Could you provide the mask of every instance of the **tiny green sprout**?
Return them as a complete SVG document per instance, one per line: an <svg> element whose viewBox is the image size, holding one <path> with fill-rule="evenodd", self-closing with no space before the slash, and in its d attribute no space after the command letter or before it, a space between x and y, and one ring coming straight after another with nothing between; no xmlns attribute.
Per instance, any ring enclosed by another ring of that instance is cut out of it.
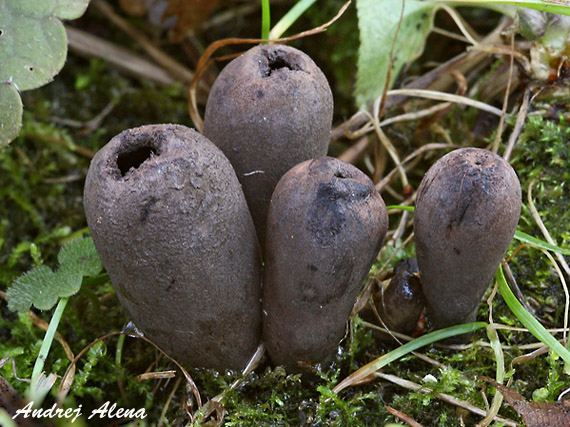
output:
<svg viewBox="0 0 570 427"><path fill-rule="evenodd" d="M11 311L25 312L33 305L40 310L49 310L57 303L60 298L72 296L79 291L84 276L95 276L101 271L102 266L91 238L73 239L63 247L58 255L59 267L55 272L50 268L44 265L39 265L18 278L7 291L8 306Z"/></svg>
<svg viewBox="0 0 570 427"><path fill-rule="evenodd" d="M64 246L58 254L59 268L55 271L44 265L37 266L17 279L7 291L8 304L9 310L23 312L28 311L32 305L41 310L48 310L57 304L34 366L29 393L29 398L36 406L40 405L56 380L52 373L47 378L43 372L44 363L47 358L56 331L66 305L70 297L79 291L84 277L96 276L103 269L91 237L74 239Z"/></svg>

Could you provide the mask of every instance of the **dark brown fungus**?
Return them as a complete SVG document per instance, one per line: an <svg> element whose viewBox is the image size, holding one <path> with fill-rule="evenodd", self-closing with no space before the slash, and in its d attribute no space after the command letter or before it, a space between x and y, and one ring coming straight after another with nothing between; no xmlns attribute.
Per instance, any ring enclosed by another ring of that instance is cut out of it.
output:
<svg viewBox="0 0 570 427"><path fill-rule="evenodd" d="M229 63L222 71L211 89L205 110L204 134L222 150L232 164L242 185L256 228L260 243L264 245L267 214L272 194L280 178L291 168L302 161L326 155L330 136L333 108L332 94L326 78L309 56L294 48L281 45L258 45Z"/></svg>
<svg viewBox="0 0 570 427"><path fill-rule="evenodd" d="M150 125L122 132L101 149L92 161L85 184L84 205L87 219L97 250L110 277L121 303L128 315L143 332L171 355L186 365L201 367L242 369L256 349L260 338L260 288L261 270L258 244L252 220L240 185L229 161L215 145L193 130L177 125Z"/></svg>
<svg viewBox="0 0 570 427"><path fill-rule="evenodd" d="M419 271L417 263L415 258L400 260L394 268L394 275L387 287L374 293L373 298L378 314L384 323L390 330L408 335L412 334L416 328L420 316L425 306L425 299L423 294L420 280L418 276Z"/></svg>
<svg viewBox="0 0 570 427"><path fill-rule="evenodd" d="M286 173L279 182L272 197L268 219L263 295L263 337L266 348L274 363L294 369L310 364L323 362L333 357L344 334L346 321L356 300L360 287L379 251L387 229L388 219L385 204L369 178L355 167L333 158L325 157L301 163Z"/></svg>
<svg viewBox="0 0 570 427"><path fill-rule="evenodd" d="M444 156L430 168L419 186L414 217L414 228L417 256L423 290L428 304L428 313L434 329L475 320L476 312L482 296L493 277L515 233L521 209L521 190L519 181L513 169L504 159L487 150L475 148L466 148L456 150Z"/></svg>

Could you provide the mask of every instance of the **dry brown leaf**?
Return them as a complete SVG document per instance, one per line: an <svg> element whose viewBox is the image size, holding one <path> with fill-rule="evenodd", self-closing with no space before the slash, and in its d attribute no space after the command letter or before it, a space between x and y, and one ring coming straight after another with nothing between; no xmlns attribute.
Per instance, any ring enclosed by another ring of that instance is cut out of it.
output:
<svg viewBox="0 0 570 427"><path fill-rule="evenodd" d="M541 402L527 401L523 396L513 389L498 383L492 379L487 377L479 377L483 380L490 383L501 393L508 404L512 406L521 417L527 427L565 427L570 426L570 400L565 400L554 402Z"/></svg>
<svg viewBox="0 0 570 427"><path fill-rule="evenodd" d="M220 0L168 0L169 4L163 15L163 20L176 16L176 22L169 32L169 37L172 42L178 42L182 40L190 29L198 29L210 16L218 4Z"/></svg>

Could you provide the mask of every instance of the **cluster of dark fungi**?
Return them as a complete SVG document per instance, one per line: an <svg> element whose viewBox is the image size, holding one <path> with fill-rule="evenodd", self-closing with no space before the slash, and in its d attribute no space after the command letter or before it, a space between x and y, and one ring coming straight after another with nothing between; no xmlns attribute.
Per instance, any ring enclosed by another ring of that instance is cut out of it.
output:
<svg viewBox="0 0 570 427"><path fill-rule="evenodd" d="M370 179L354 166L326 156L333 113L332 92L322 72L308 56L292 47L260 44L226 65L213 86L205 110L204 135L183 126L169 124L144 126L122 132L105 145L93 159L85 183L84 208L95 245L125 311L141 331L184 365L219 369L243 369L262 341L273 363L295 369L333 359L362 284L379 252L389 224L386 206ZM520 210L520 186L514 172L504 160L483 149L461 149L445 156L429 170L418 191L415 219L417 262L421 276L421 303L413 302L413 311L422 306L424 297L436 328L472 319L481 297L514 234ZM393 298L390 309L397 313L403 298ZM413 316L404 323L414 325Z"/></svg>

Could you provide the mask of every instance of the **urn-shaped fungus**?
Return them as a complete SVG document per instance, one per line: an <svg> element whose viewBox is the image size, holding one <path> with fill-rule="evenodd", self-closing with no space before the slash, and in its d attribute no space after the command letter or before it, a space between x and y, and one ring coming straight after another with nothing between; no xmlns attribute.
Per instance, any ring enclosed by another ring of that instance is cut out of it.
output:
<svg viewBox="0 0 570 427"><path fill-rule="evenodd" d="M386 288L375 291L372 296L376 311L383 323L389 330L409 335L413 333L416 328L419 319L425 306L425 298L422 291L420 280L418 276L419 269L415 258L407 258L399 261L394 268L394 275ZM377 321L372 314L370 309L362 313L369 319L373 321ZM382 340L389 337L383 334L381 334Z"/></svg>
<svg viewBox="0 0 570 427"><path fill-rule="evenodd" d="M204 122L204 134L221 149L231 162L242 185L256 228L260 243L264 245L267 214L272 194L280 178L291 168L302 161L326 155L330 136L333 108L332 94L326 78L310 57L295 48L279 45L259 45L249 50L228 64L219 75L210 92L206 106Z"/></svg>
<svg viewBox="0 0 570 427"><path fill-rule="evenodd" d="M444 156L430 168L419 186L414 217L414 228L417 257L423 289L428 305L428 313L434 329L475 320L476 312L482 296L493 277L515 233L521 209L521 192L519 180L511 166L504 159L487 150L475 148L457 149Z"/></svg>
<svg viewBox="0 0 570 427"><path fill-rule="evenodd" d="M91 164L85 185L84 204L87 219L97 250L114 286L120 302L137 327L169 354L186 365L201 367L242 369L256 349L260 336L260 287L261 271L258 245L254 228L241 187L228 160L215 145L193 130L177 125L151 125L125 131L115 137L97 153Z"/></svg>
<svg viewBox="0 0 570 427"><path fill-rule="evenodd" d="M263 339L267 350L274 363L295 369L305 365L323 362L333 357L344 334L346 321L356 300L360 287L379 251L387 230L388 218L385 204L369 178L354 166L329 157L302 162L286 173L279 182L272 197L268 219L263 295Z"/></svg>

